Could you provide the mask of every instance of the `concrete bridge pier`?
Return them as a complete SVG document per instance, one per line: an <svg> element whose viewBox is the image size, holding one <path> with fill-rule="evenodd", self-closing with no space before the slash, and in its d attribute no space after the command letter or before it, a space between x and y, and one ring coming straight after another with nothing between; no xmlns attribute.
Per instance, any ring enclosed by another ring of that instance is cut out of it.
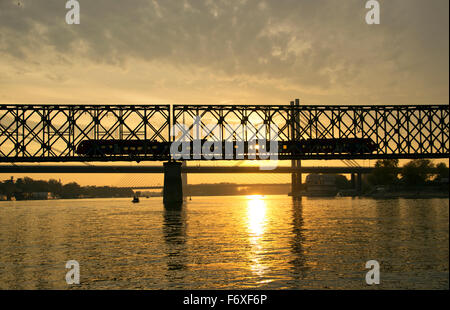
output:
<svg viewBox="0 0 450 310"><path fill-rule="evenodd" d="M183 195L182 180L181 169L182 163L180 162L171 161L163 163L164 169L164 179L163 198L163 202L166 209L178 208L182 205L183 201Z"/></svg>
<svg viewBox="0 0 450 310"><path fill-rule="evenodd" d="M356 190L357 194L360 195L362 191L362 174L361 172L357 172L355 173L351 173L351 184L352 188Z"/></svg>
<svg viewBox="0 0 450 310"><path fill-rule="evenodd" d="M301 197L302 183L302 174L298 172L295 172L291 173L291 192L293 197ZM292 160L291 165L292 168L301 168L301 161L299 160Z"/></svg>
<svg viewBox="0 0 450 310"><path fill-rule="evenodd" d="M188 182L187 173L182 173L181 175L182 181L183 199L185 201L186 201L186 197L188 193L187 186L188 186ZM187 167L187 163L186 161L182 161L182 167Z"/></svg>
<svg viewBox="0 0 450 310"><path fill-rule="evenodd" d="M360 172L357 173L356 188L358 195L361 195L362 189L362 173Z"/></svg>

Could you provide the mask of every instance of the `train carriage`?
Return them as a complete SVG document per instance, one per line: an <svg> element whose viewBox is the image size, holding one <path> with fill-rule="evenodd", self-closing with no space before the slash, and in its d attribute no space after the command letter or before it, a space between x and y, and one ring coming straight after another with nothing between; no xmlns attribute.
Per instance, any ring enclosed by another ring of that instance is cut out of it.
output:
<svg viewBox="0 0 450 310"><path fill-rule="evenodd" d="M297 155L326 154L366 154L373 153L377 148L377 144L368 138L343 138L339 139L308 139L297 141L278 142L278 147L277 154L282 155L289 155L293 156ZM163 142L148 140L84 140L78 146L76 151L78 155L95 157L124 155L137 156L166 157L170 156L170 150L171 142ZM274 151L270 146L270 141L265 145L259 145L257 141L244 142L243 145L236 141L228 141L221 144L222 149L220 153L224 155L231 149L235 155L240 154L246 155L258 153L273 153ZM201 140L199 144L201 148L196 147L191 140L185 149L190 156L202 154L203 148L206 140ZM211 144L207 153L213 153L215 145ZM180 142L177 149L180 153L183 149L183 147ZM226 143L233 143L232 147L226 147Z"/></svg>

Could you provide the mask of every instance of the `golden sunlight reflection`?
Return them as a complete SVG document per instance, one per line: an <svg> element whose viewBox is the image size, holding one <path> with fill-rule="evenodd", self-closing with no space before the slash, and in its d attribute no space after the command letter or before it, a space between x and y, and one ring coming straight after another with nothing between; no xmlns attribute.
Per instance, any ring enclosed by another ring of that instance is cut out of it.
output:
<svg viewBox="0 0 450 310"><path fill-rule="evenodd" d="M263 276L268 266L265 266L262 262L264 251L262 242L262 238L264 234L265 230L266 222L266 207L267 209L265 198L263 195L252 195L247 197L248 201L247 206L247 221L249 236L249 241L251 245L251 249L250 258L251 264L250 268L253 273L259 276Z"/></svg>
<svg viewBox="0 0 450 310"><path fill-rule="evenodd" d="M253 195L247 196L248 202L247 212L248 220L248 226L251 236L256 237L260 237L264 232L265 220L266 208L266 204L264 200L264 196L260 195Z"/></svg>

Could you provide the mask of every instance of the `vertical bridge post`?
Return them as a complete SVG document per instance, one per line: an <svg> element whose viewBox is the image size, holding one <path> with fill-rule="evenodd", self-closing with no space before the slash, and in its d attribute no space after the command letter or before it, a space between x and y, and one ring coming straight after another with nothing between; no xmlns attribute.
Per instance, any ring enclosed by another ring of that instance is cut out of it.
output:
<svg viewBox="0 0 450 310"><path fill-rule="evenodd" d="M188 180L187 173L181 173L182 182L183 200L186 200L186 196L188 195L188 189L187 191L188 184ZM187 167L187 163L186 161L182 161L182 166L180 167Z"/></svg>
<svg viewBox="0 0 450 310"><path fill-rule="evenodd" d="M165 209L176 209L181 207L183 203L183 183L182 176L181 172L182 162L177 162L170 159L169 161L163 163L164 178L163 193L163 202ZM170 116L175 115L174 111L173 106L170 106L168 115L169 133L169 139L168 141L173 143L175 139L175 135L176 117L173 118ZM173 125L173 128L170 126Z"/></svg>
<svg viewBox="0 0 450 310"><path fill-rule="evenodd" d="M292 108L291 111L291 133L290 137L291 141L297 141L301 139L298 134L299 128L299 114L295 111L294 107L299 107L300 103L299 99L295 99L295 102L291 100L290 104ZM291 175L291 195L294 197L300 196L301 187L302 179L302 174L298 172L292 172ZM301 168L301 160L297 160L291 159L291 167L296 169Z"/></svg>
<svg viewBox="0 0 450 310"><path fill-rule="evenodd" d="M180 206L183 202L183 195L182 182L181 169L182 163L180 162L170 161L163 164L164 168L164 182L163 197L163 201L165 208L169 208L173 206Z"/></svg>
<svg viewBox="0 0 450 310"><path fill-rule="evenodd" d="M357 177L356 188L358 196L360 196L362 192L362 174L361 172L357 172Z"/></svg>
<svg viewBox="0 0 450 310"><path fill-rule="evenodd" d="M295 141L299 141L301 138L299 133L300 131L300 113L298 109L297 111L295 121L295 130L296 128L295 135ZM297 191L300 193L302 190L302 174L303 173L299 172L297 174ZM299 159L297 160L296 161L296 168L300 169L301 167L301 160ZM300 101L299 99L295 99L295 106L298 107L300 106Z"/></svg>
<svg viewBox="0 0 450 310"><path fill-rule="evenodd" d="M362 192L362 173L359 171L358 171L354 173L351 173L351 185L352 189L356 191L357 195L360 196Z"/></svg>

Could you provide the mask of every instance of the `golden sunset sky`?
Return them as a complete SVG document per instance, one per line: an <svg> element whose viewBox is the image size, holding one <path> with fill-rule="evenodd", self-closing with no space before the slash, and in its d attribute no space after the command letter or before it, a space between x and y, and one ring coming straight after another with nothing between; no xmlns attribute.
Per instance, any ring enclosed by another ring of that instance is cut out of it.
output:
<svg viewBox="0 0 450 310"><path fill-rule="evenodd" d="M303 105L449 104L449 0L398 0L380 1L381 25L366 25L365 0L272 0L268 1L208 0L113 0L79 1L81 8L81 24L68 26L65 21L65 0L0 0L0 104L244 104L288 104L293 98L300 98ZM65 175L61 176L33 175L33 178L61 178L63 182L76 181L82 184L140 185L161 183L162 176ZM216 176L198 175L189 177L191 182L289 182L289 176ZM340 165L322 162L304 162L304 165ZM10 175L0 175L1 180Z"/></svg>

